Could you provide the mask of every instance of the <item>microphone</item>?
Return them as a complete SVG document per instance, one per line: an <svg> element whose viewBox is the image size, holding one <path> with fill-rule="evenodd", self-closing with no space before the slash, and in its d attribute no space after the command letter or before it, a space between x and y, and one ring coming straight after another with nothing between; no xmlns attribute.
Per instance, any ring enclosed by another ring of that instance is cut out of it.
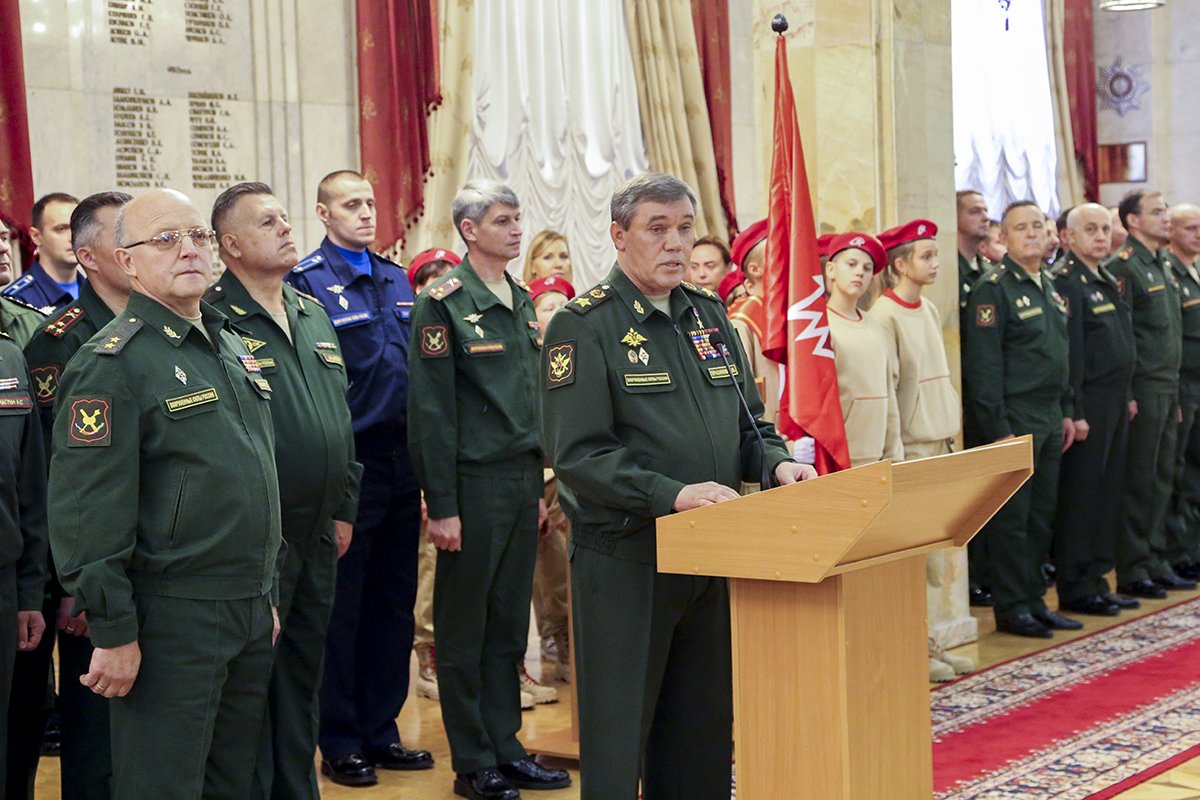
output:
<svg viewBox="0 0 1200 800"><path fill-rule="evenodd" d="M776 484L766 461L765 444L755 418L749 407L738 381L734 374L734 369L729 356L729 351L722 334L719 329L709 333L708 340L720 354L727 370L727 374L736 392L745 415L749 421L758 443L760 458L760 477L762 490L774 488ZM701 330L706 326L693 305L692 312Z"/></svg>

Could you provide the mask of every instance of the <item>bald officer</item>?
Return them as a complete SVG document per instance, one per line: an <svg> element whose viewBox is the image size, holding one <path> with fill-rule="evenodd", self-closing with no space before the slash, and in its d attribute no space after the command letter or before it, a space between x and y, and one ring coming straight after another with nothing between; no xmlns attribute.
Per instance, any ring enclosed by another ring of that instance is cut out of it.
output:
<svg viewBox="0 0 1200 800"><path fill-rule="evenodd" d="M74 599L74 613L86 613L94 652L82 684L110 700L115 798L249 798L259 729L266 710L281 545L279 497L270 409L271 385L225 317L200 301L212 278L214 233L191 202L177 191L155 189L124 206L116 222L117 260L134 289L124 310L73 357L63 375L55 423L49 497L51 543L62 582Z"/></svg>
<svg viewBox="0 0 1200 800"><path fill-rule="evenodd" d="M610 233L617 250L617 265L601 284L577 296L551 321L543 350L544 432L548 455L562 485L562 503L572 522L572 584L580 708L582 800L634 800L640 779L646 798L686 797L692 800L723 800L729 796L732 711L728 592L725 578L656 573L655 518L736 497L741 481L760 481L762 462L781 485L816 475L810 466L794 463L772 425L762 420L763 408L737 337L716 294L681 282L694 238L696 203L692 190L673 176L651 172L631 180L613 195ZM735 374L755 419L745 415L718 347L728 347ZM765 439L766 453L757 447L755 426Z"/></svg>

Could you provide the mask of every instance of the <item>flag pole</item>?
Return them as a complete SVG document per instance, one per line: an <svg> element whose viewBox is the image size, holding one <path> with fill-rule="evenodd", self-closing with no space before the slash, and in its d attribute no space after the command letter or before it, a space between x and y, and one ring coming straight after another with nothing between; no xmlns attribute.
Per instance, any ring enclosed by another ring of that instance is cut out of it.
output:
<svg viewBox="0 0 1200 800"><path fill-rule="evenodd" d="M788 30L789 26L788 20L784 14L780 13L774 16L771 23L772 30L781 36Z"/></svg>

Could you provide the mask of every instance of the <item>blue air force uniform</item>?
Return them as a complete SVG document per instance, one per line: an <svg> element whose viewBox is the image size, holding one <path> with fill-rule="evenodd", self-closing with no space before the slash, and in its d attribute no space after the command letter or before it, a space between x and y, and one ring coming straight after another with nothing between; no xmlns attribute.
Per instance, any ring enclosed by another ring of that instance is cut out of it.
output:
<svg viewBox="0 0 1200 800"><path fill-rule="evenodd" d="M321 689L319 746L327 761L361 753L369 759L400 741L395 721L407 696L413 630L421 499L406 445L407 361L410 321L415 296L402 267L373 253L366 253L369 272L352 266L328 237L317 250L302 260L286 278L290 285L320 300L336 331L349 378L349 399L357 456L364 469L352 545L338 563L336 596L326 646L325 670Z"/></svg>
<svg viewBox="0 0 1200 800"><path fill-rule="evenodd" d="M77 277L78 284L74 294L52 279L38 261L34 261L27 272L0 292L4 296L17 299L47 315L52 314L75 300L85 280L81 275Z"/></svg>

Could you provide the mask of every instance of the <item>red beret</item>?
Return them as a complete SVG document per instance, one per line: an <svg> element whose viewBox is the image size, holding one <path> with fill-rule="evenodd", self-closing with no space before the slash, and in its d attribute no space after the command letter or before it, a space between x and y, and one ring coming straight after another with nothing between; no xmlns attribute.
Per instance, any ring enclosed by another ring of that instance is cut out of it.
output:
<svg viewBox="0 0 1200 800"><path fill-rule="evenodd" d="M821 257L828 256L829 252L828 249L830 244L836 236L836 234L822 234L817 239L818 252Z"/></svg>
<svg viewBox="0 0 1200 800"><path fill-rule="evenodd" d="M410 283L415 289L415 275L420 268L433 261L445 261L453 265L457 265L461 262L461 258L451 250L442 248L431 248L418 254L408 266L407 273Z"/></svg>
<svg viewBox="0 0 1200 800"><path fill-rule="evenodd" d="M739 233L733 242L731 250L731 262L740 268L744 259L752 249L767 238L768 219L763 219L754 223Z"/></svg>
<svg viewBox="0 0 1200 800"><path fill-rule="evenodd" d="M530 297L535 300L543 294L550 292L557 292L566 296L568 300L573 299L576 293L571 283L560 275L552 275L529 282Z"/></svg>
<svg viewBox="0 0 1200 800"><path fill-rule="evenodd" d="M870 257L873 263L873 272L878 274L886 265L887 261L885 252L880 242L870 235L857 232L847 232L834 237L828 248L829 259L833 258L842 251L853 248L862 250Z"/></svg>
<svg viewBox="0 0 1200 800"><path fill-rule="evenodd" d="M930 220L922 219L916 219L907 223L894 227L879 234L878 240L886 250L890 250L898 246L922 239L934 239L938 232L937 225Z"/></svg>
<svg viewBox="0 0 1200 800"><path fill-rule="evenodd" d="M746 277L744 272L740 268L735 268L726 274L723 278L718 287L717 293L723 302L727 300L730 293L738 286L744 283Z"/></svg>

